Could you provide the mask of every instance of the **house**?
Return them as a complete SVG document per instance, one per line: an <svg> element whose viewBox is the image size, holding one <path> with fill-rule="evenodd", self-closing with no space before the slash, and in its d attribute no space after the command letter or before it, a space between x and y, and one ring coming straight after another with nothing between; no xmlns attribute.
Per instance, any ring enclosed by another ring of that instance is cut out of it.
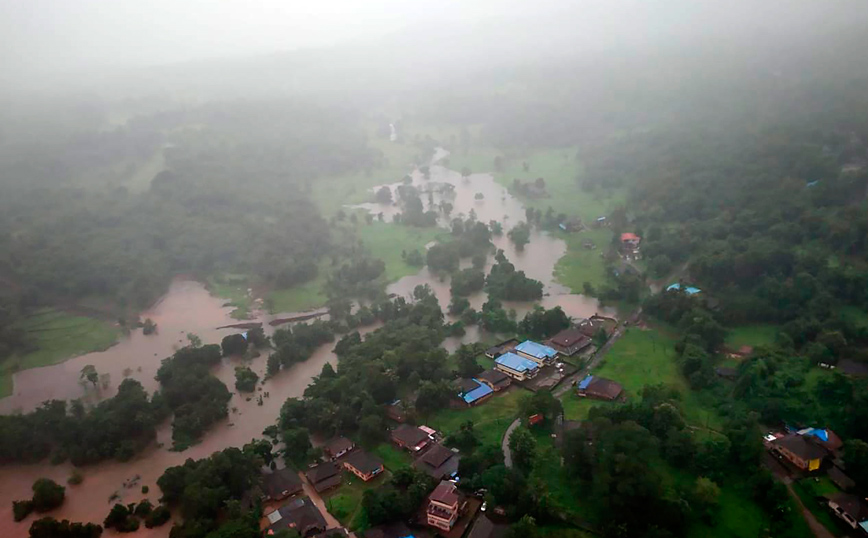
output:
<svg viewBox="0 0 868 538"><path fill-rule="evenodd" d="M386 414L388 418L396 422L401 423L406 422L408 413L404 403L400 400L396 400L386 406Z"/></svg>
<svg viewBox="0 0 868 538"><path fill-rule="evenodd" d="M403 424L391 431L391 440L399 447L413 452L417 452L426 447L431 441L428 433L415 426Z"/></svg>
<svg viewBox="0 0 868 538"><path fill-rule="evenodd" d="M494 523L484 513L477 518L467 538L503 538L508 531L509 527L508 525Z"/></svg>
<svg viewBox="0 0 868 538"><path fill-rule="evenodd" d="M460 516L462 501L455 485L447 481L441 481L429 496L426 512L427 516L427 524L434 527L447 532L451 530Z"/></svg>
<svg viewBox="0 0 868 538"><path fill-rule="evenodd" d="M478 375L478 379L490 387L496 392L498 392L509 387L511 383L511 379L508 375L501 371L496 369L491 369L483 372Z"/></svg>
<svg viewBox="0 0 868 538"><path fill-rule="evenodd" d="M440 444L435 444L414 462L413 466L418 469L425 472L437 480L456 477L460 459L458 453Z"/></svg>
<svg viewBox="0 0 868 538"><path fill-rule="evenodd" d="M837 493L829 498L828 503L829 508L841 519L851 527L851 528L868 532L868 506L863 499L855 495L844 493Z"/></svg>
<svg viewBox="0 0 868 538"><path fill-rule="evenodd" d="M539 365L534 361L517 355L511 352L503 354L495 360L495 368L508 375L518 381L523 381L535 377L539 370Z"/></svg>
<svg viewBox="0 0 868 538"><path fill-rule="evenodd" d="M342 462L345 469L349 471L366 482L371 480L383 472L384 468L382 460L377 457L362 450L357 450L350 453Z"/></svg>
<svg viewBox="0 0 868 538"><path fill-rule="evenodd" d="M310 538L326 531L326 522L322 515L309 498L304 497L293 501L266 515L270 524L265 531L266 536L276 535L279 531L288 529L297 531L303 538Z"/></svg>
<svg viewBox="0 0 868 538"><path fill-rule="evenodd" d="M588 347L592 344L592 340L580 330L574 326L558 333L547 342L549 346L561 354L570 357L580 352Z"/></svg>
<svg viewBox="0 0 868 538"><path fill-rule="evenodd" d="M492 396L494 392L492 388L478 379L474 378L472 379L462 379L458 381L458 398L468 406L473 406L483 402Z"/></svg>
<svg viewBox="0 0 868 538"><path fill-rule="evenodd" d="M855 482L845 474L836 466L831 466L827 473L831 481L843 491L847 491L851 489L855 486Z"/></svg>
<svg viewBox="0 0 868 538"><path fill-rule="evenodd" d="M318 465L308 470L305 475L315 491L322 492L338 486L342 483L341 467L337 464L333 462L327 462Z"/></svg>
<svg viewBox="0 0 868 538"><path fill-rule="evenodd" d="M262 489L262 500L267 501L280 501L285 499L302 491L303 485L295 470L288 468L284 468L273 471L263 472Z"/></svg>
<svg viewBox="0 0 868 538"><path fill-rule="evenodd" d="M807 428L797 431L798 435L806 436L811 441L819 445L831 453L837 452L843 445L841 438L830 429Z"/></svg>
<svg viewBox="0 0 868 538"><path fill-rule="evenodd" d="M494 359L505 353L513 350L515 346L519 344L518 340L514 339L509 339L489 348L485 351L485 355L489 358Z"/></svg>
<svg viewBox="0 0 868 538"><path fill-rule="evenodd" d="M666 288L666 291L676 291L683 290L687 295L692 296L701 293L701 289L691 286L686 286L682 287L680 283L674 283Z"/></svg>
<svg viewBox="0 0 868 538"><path fill-rule="evenodd" d="M355 448L355 442L343 437L338 437L327 442L323 447L323 454L330 460L335 460L342 457Z"/></svg>
<svg viewBox="0 0 868 538"><path fill-rule="evenodd" d="M620 237L621 246L623 251L635 254L638 253L639 247L641 240L639 236L633 233L628 232L626 233L622 233Z"/></svg>
<svg viewBox="0 0 868 538"><path fill-rule="evenodd" d="M316 534L311 538L349 538L350 532L346 528L342 527L336 527L338 528L328 529L323 532Z"/></svg>
<svg viewBox="0 0 868 538"><path fill-rule="evenodd" d="M822 459L826 457L827 453L825 449L805 437L806 436L795 434L789 434L774 440L770 444L771 450L789 461L798 468L804 471L813 471L819 469Z"/></svg>
<svg viewBox="0 0 868 538"><path fill-rule="evenodd" d="M521 356L534 361L541 366L548 365L554 362L557 355L557 351L550 347L530 340L526 340L515 347L515 352Z"/></svg>
<svg viewBox="0 0 868 538"><path fill-rule="evenodd" d="M403 523L399 522L394 522L373 527L364 532L364 538L413 538L414 536L413 532Z"/></svg>
<svg viewBox="0 0 868 538"><path fill-rule="evenodd" d="M612 401L618 399L624 390L621 385L611 380L588 374L577 386L577 392L579 396Z"/></svg>
<svg viewBox="0 0 868 538"><path fill-rule="evenodd" d="M857 361L850 359L843 359L838 361L837 365L837 369L846 374L855 377L864 377L868 376L868 363Z"/></svg>

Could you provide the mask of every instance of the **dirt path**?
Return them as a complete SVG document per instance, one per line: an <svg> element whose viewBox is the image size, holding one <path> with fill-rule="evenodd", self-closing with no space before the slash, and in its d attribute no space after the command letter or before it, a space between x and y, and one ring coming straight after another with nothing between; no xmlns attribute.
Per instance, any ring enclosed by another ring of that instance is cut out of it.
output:
<svg viewBox="0 0 868 538"><path fill-rule="evenodd" d="M508 468L512 468L512 462L511 453L508 442L511 434L520 424L521 422L520 418L516 418L509 426L504 434L502 441L502 449L504 456L504 465Z"/></svg>
<svg viewBox="0 0 868 538"><path fill-rule="evenodd" d="M326 504L318 492L313 487L302 472L299 472L298 474L302 482L304 493L310 498L313 503L322 514L326 522L328 529L334 529L342 526L338 520L328 512Z"/></svg>
<svg viewBox="0 0 868 538"><path fill-rule="evenodd" d="M823 525L819 522L811 512L803 504L800 498L794 490L791 483L787 482L785 484L790 494L798 506L805 520L816 538L835 538L835 536Z"/></svg>

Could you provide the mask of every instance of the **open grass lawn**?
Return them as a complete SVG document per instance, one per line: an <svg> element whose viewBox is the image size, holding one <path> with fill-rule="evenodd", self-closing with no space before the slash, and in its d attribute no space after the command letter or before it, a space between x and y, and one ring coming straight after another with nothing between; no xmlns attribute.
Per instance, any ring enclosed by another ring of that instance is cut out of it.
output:
<svg viewBox="0 0 868 538"><path fill-rule="evenodd" d="M815 498L837 493L840 491L831 481L827 476L815 478L807 478L794 482L793 487L794 490L804 505L826 529L836 536L843 536L847 534L848 527L838 518L832 514L825 503L821 503Z"/></svg>
<svg viewBox="0 0 868 538"><path fill-rule="evenodd" d="M564 418L567 420L583 420L587 419L591 408L598 406L612 406L617 404L609 402L580 397L576 395L575 391L571 390L566 393L561 397L561 401L564 408Z"/></svg>
<svg viewBox="0 0 868 538"><path fill-rule="evenodd" d="M436 240L439 236L444 234L444 230L439 228L419 228L397 224L374 222L369 225L364 223L359 225L358 234L362 241L364 246L374 258L380 259L385 262L385 276L388 282L393 282L405 276L416 274L420 271L421 267L408 265L402 257L402 253L417 250L425 256L425 245Z"/></svg>
<svg viewBox="0 0 868 538"><path fill-rule="evenodd" d="M389 474L388 471L366 483L351 473L344 472L344 478L343 485L332 493L324 497L327 510L344 525L354 529L367 527L365 517L361 508L362 497L365 490L377 488L385 482Z"/></svg>
<svg viewBox="0 0 868 538"><path fill-rule="evenodd" d="M407 452L399 449L389 442L383 442L369 451L382 459L387 470L393 472L402 467L409 467L412 463L412 456Z"/></svg>
<svg viewBox="0 0 868 538"><path fill-rule="evenodd" d="M530 394L521 388L513 387L504 394L498 394L480 405L466 409L443 409L427 419L427 425L439 431L446 436L458 431L462 423L469 420L473 422L477 436L483 444L490 444L499 445L508 426L517 415L520 399Z"/></svg>
<svg viewBox="0 0 868 538"><path fill-rule="evenodd" d="M840 309L840 313L843 318L861 327L868 327L868 312L857 307L847 306Z"/></svg>
<svg viewBox="0 0 868 538"><path fill-rule="evenodd" d="M24 332L39 349L30 353L12 356L0 365L0 397L11 395L13 389L12 376L15 371L56 364L73 357L87 353L106 349L116 342L121 333L120 329L102 321L86 317L73 315L52 309L44 309L25 319L15 327Z"/></svg>
<svg viewBox="0 0 868 538"><path fill-rule="evenodd" d="M252 304L252 298L247 291L249 287L247 278L243 275L218 275L207 278L208 289L212 295L225 299L234 309L229 316L235 319L242 320L248 318Z"/></svg>
<svg viewBox="0 0 868 538"><path fill-rule="evenodd" d="M728 329L728 333L725 344L729 347L736 350L742 346L749 346L770 345L774 343L775 337L780 329L777 325L758 324L754 325L739 326Z"/></svg>
<svg viewBox="0 0 868 538"><path fill-rule="evenodd" d="M570 288L573 293L584 293L584 283L588 282L597 290L604 286L607 280L606 268L601 253L608 249L612 235L611 229L588 229L581 232L568 234L561 232L557 232L557 237L564 239L567 244L567 253L556 262L554 271L557 281ZM597 248L588 250L582 245L585 240L591 240Z"/></svg>
<svg viewBox="0 0 868 538"><path fill-rule="evenodd" d="M321 260L318 265L318 273L314 279L299 285L290 288L278 289L270 291L267 297L272 313L287 312L296 312L308 310L324 306L328 299L324 289L330 269L329 260Z"/></svg>
<svg viewBox="0 0 868 538"><path fill-rule="evenodd" d="M582 488L575 479L569 476L561 464L559 452L550 443L547 445L540 445L537 458L530 479L538 478L546 484L546 489L556 504L559 511L564 511L570 519L587 521L593 519L596 509L592 504L593 497L584 498Z"/></svg>

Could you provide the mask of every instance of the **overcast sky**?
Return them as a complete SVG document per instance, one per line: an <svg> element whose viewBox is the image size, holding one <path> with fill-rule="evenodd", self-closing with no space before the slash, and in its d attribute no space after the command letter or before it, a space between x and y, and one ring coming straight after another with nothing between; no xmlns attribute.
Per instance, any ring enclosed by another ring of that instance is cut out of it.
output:
<svg viewBox="0 0 868 538"><path fill-rule="evenodd" d="M636 34L700 28L726 18L744 23L759 21L771 25L797 15L813 24L822 24L824 14L842 6L868 5L866 0L793 1L767 0L689 1L679 0L271 0L0 0L0 62L8 77L11 72L63 71L108 65L129 66L178 62L194 59L245 55L319 46L377 37L419 26L444 28L444 39L448 38L448 24L456 22L493 25L502 20L520 24L534 17L547 17L594 38L610 36L615 26L620 26L615 34L624 40ZM732 24L732 31L739 31L738 24Z"/></svg>

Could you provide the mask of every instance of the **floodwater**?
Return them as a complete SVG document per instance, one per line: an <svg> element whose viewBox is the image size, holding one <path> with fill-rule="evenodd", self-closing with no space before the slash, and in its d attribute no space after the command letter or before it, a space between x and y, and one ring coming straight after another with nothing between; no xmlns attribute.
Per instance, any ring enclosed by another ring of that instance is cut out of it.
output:
<svg viewBox="0 0 868 538"><path fill-rule="evenodd" d="M430 178L426 180L418 169L411 174L412 184L419 190L425 209L430 209L432 201L435 211L441 202L450 202L454 207L449 218L440 214L438 224L448 228L450 219L459 216L466 218L473 212L478 221L487 223L493 220L502 223L504 234L491 239L496 248L503 250L506 257L519 270L524 271L527 277L542 281L544 297L538 303L547 308L560 307L572 318L586 318L596 314L616 317L615 309L601 306L595 298L571 293L569 289L555 281L553 272L556 263L567 252L566 242L543 231L533 230L528 244L519 252L505 234L514 226L526 220L525 207L489 174L473 174L465 178L458 172L436 164L430 167ZM405 277L387 287L388 292L410 298L415 287L421 284L429 284L445 312L451 300L449 278L439 279L425 267L417 274ZM384 221L391 221L401 210L400 205L367 203L351 207L364 209L375 215L382 213ZM505 302L503 307L515 310L519 320L534 307L534 302ZM467 297L472 307L479 310L488 298L483 291ZM448 152L439 148L433 159L435 163L448 156ZM385 184L397 199L397 189L402 183ZM487 274L494 262L493 253L488 256L485 269ZM479 338L475 330L473 335L468 334L461 341L468 342ZM469 266L468 260L463 260L462 267ZM447 183L453 189L442 189ZM382 185L373 188L375 193Z"/></svg>
<svg viewBox="0 0 868 538"><path fill-rule="evenodd" d="M45 400L81 398L91 404L115 394L118 385L126 376L138 380L150 393L159 387L154 378L161 361L188 343L186 333L195 333L206 343L219 343L223 337L243 330L217 327L238 323L230 317L231 308L222 306L224 301L210 295L201 283L177 279L158 303L140 316L153 319L158 325L158 333L147 337L137 328L109 350L76 357L58 365L28 370L15 374L13 395L0 400L0 413L29 412ZM171 452L171 427L168 421L158 431L159 443L126 463L109 462L83 468L84 482L78 486L67 486L67 497L61 508L48 514L55 518L101 523L114 502L131 503L147 497L155 504L160 494L156 481L167 467L182 464L188 458L199 459L230 446L240 446L261 435L263 429L276 422L282 403L289 397L299 397L326 362L336 364L332 343L319 347L311 358L284 371L268 381L263 388L271 394L259 407L256 397L234 394L230 402L230 416L213 427L199 444L181 453ZM525 219L524 207L488 174L474 174L466 178L442 166L433 165L429 181L415 170L412 183L422 190L445 182L454 186L454 194L433 194L435 204L446 199L455 206L451 216L468 216L472 210L480 221L498 220L506 231ZM566 251L566 243L544 232L533 231L530 243L519 253L505 235L492 239L518 269L544 284L544 296L540 303L548 309L559 305L571 317L587 317L597 313L615 315L612 309L601 307L595 299L572 293L554 280L553 268ZM11 511L12 501L31 497L31 485L37 478L46 477L64 485L73 468L69 463L53 466L46 462L32 465L0 466L0 537L25 537L36 515L14 524ZM419 273L404 278L388 286L388 292L410 297L416 285L429 284L445 310L450 302L449 279L440 280L423 268ZM109 388L99 389L79 384L79 371L90 363L102 374L109 374ZM240 359L226 359L213 371L231 390L234 386L234 367L244 362ZM452 353L460 344L478 341L483 336L477 327L468 327L465 337L446 339L443 346ZM363 204L364 208L389 220L401 210L395 206ZM268 322L291 315L254 312L255 321L262 322L267 334L273 331ZM135 535L141 537L167 537L172 524L156 529L141 528ZM504 305L515 310L519 319L534 306L529 302L511 302ZM249 366L264 378L266 354L249 362ZM479 310L487 298L483 291L469 297L472 306ZM141 494L142 485L150 486L149 495ZM364 334L376 329L377 325L359 330ZM486 272L493 262L493 255L488 256ZM434 161L447 155L440 150ZM442 218L441 225L448 226L448 219ZM427 209L427 192L422 197Z"/></svg>
<svg viewBox="0 0 868 538"><path fill-rule="evenodd" d="M53 366L23 371L15 376L15 393L0 402L2 412L29 411L47 398L85 398L91 402L113 395L127 370L128 376L141 382L149 392L159 387L154 377L162 360L187 343L186 332L194 332L206 343L219 343L223 336L242 331L238 329L214 329L235 322L229 315L232 308L222 307L223 301L210 295L202 284L179 279L172 284L166 296L141 316L153 319L159 326L157 335L144 336L139 328L107 351L84 355ZM180 453L168 450L171 445L171 426L168 420L158 431L158 441L164 443L163 447L154 446L127 463L108 462L82 468L85 479L80 486L67 486L66 500L61 508L50 513L53 518L101 523L112 506L108 499L117 493L123 503L136 502L146 497L155 503L161 494L155 482L167 467L182 464L188 458L199 459L230 446L240 446L261 435L263 429L276 422L282 403L289 397L299 397L326 362L336 365L337 358L332 352L333 344L325 344L317 349L311 358L279 373L263 386L270 394L259 407L255 396L249 402L246 395L234 394L229 404L231 410L228 419L217 424L205 435L201 443ZM29 498L31 485L37 478L46 477L64 485L72 470L70 463L53 466L46 461L33 465L0 466L0 537L25 537L35 516L14 524L11 511L12 501ZM86 364L93 364L99 373L110 373L110 388L99 392L81 386L78 381L80 369ZM246 361L239 359L224 359L214 372L230 389L234 389L234 367ZM135 536L167 536L171 523L157 529L140 529ZM250 367L263 378L265 373L266 354L249 362ZM266 332L274 330L267 325L270 319L287 316L261 314L255 321L263 321ZM140 476L133 487L125 488L124 484ZM141 485L149 485L149 495L141 493ZM376 325L359 330L364 333L376 329Z"/></svg>

